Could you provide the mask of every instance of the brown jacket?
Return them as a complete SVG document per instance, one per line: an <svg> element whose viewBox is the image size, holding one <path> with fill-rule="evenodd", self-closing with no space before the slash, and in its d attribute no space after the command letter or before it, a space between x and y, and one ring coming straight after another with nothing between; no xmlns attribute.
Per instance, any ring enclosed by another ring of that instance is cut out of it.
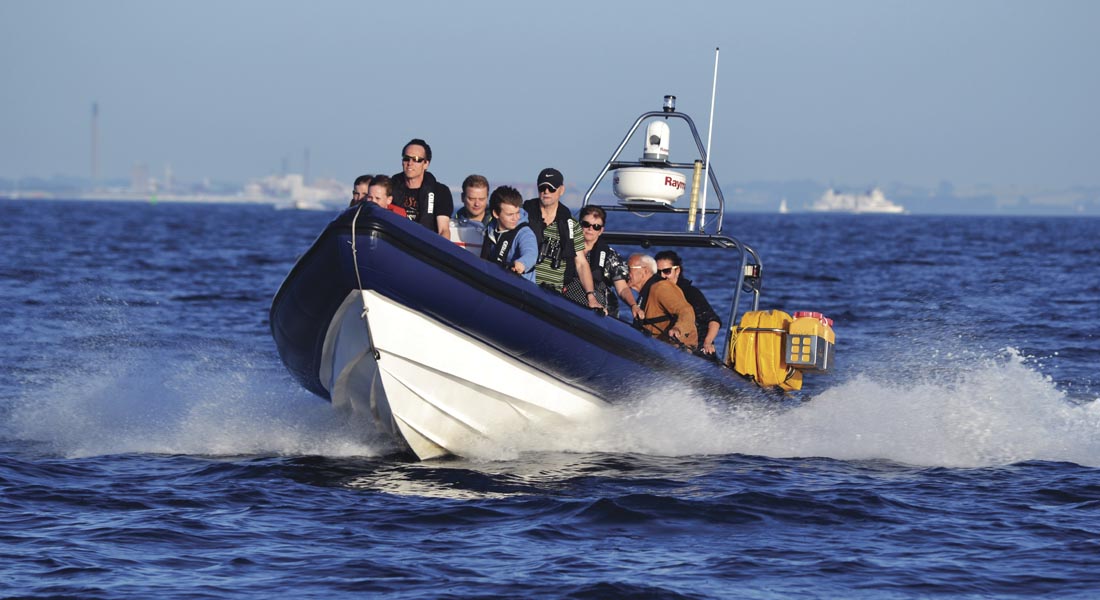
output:
<svg viewBox="0 0 1100 600"><path fill-rule="evenodd" d="M665 341L669 341L668 330L674 325L680 330L682 343L693 349L698 346L698 333L696 327L694 310L678 286L667 280L661 279L650 283L642 306L645 316L645 329ZM663 317L671 317L668 321Z"/></svg>

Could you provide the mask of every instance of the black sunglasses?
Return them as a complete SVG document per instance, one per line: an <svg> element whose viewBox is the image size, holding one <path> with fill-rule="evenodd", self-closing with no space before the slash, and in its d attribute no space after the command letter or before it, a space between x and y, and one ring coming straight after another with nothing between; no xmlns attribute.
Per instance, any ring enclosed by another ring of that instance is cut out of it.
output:
<svg viewBox="0 0 1100 600"><path fill-rule="evenodd" d="M428 158L406 155L402 155L402 162L410 162L419 163L426 162Z"/></svg>
<svg viewBox="0 0 1100 600"><path fill-rule="evenodd" d="M583 221L581 221L580 224L583 229L587 229L591 228L596 231L601 231L605 227L601 224L594 223Z"/></svg>

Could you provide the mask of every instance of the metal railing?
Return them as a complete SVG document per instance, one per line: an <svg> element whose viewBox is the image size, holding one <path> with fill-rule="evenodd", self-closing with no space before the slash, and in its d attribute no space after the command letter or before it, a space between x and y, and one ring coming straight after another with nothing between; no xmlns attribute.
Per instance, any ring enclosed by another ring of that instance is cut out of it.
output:
<svg viewBox="0 0 1100 600"><path fill-rule="evenodd" d="M706 151L695 124L689 115L674 111L648 111L639 116L585 194L582 203L582 207L588 205L595 190L610 171L626 167L653 167L658 165L663 168L678 169L694 169L694 163L651 162L643 161L617 161L620 155L643 122L648 119L658 117L667 119L674 118L683 120L690 129L701 160L706 161ZM700 212L717 215L715 234L721 234L725 207L723 195L712 165L706 173L717 199L718 207L714 209L702 208ZM611 211L686 213L691 209L660 205L648 206L642 209L617 205L608 205L600 204L601 208ZM701 228L700 233L704 233Z"/></svg>
<svg viewBox="0 0 1100 600"><path fill-rule="evenodd" d="M728 332L721 353L727 352L736 329L740 306L745 294L751 297L751 310L758 310L760 299L763 267L758 254L750 247L736 239L722 234L725 206L725 200L712 165L708 165L706 174L717 201L717 208L707 208L705 201L701 208L686 208L656 203L643 205L604 204L593 202L592 195L610 171L628 167L642 167L672 169L695 169L695 163L656 161L619 161L619 157L644 121L655 118L679 119L686 123L692 134L701 160L706 163L706 149L691 116L666 108L665 110L645 112L638 117L584 195L582 207L593 204L609 212L628 212L641 215L648 213L688 213L694 211L704 215L698 231L694 230L694 215L689 219L688 230L680 232L670 231L621 230L604 232L602 238L608 242L644 248L656 247L689 247L727 249L737 252L732 266L736 272L732 301L729 313ZM704 229L707 214L717 215L715 231L709 234Z"/></svg>

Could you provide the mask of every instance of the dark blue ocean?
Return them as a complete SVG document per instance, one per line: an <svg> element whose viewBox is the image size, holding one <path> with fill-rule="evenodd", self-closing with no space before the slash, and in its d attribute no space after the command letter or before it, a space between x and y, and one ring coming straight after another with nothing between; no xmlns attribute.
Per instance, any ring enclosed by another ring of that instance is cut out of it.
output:
<svg viewBox="0 0 1100 600"><path fill-rule="evenodd" d="M275 210L268 206L30 201L0 201L0 597L59 598L736 598L1097 597L1100 584L1100 218L1049 218L731 214L725 230L758 249L765 267L763 307L821 311L836 321L837 363L833 374L809 378L800 403L783 410L723 410L721 400L663 391L620 405L608 419L550 441L521 440L478 457L420 463L392 454L386 442L357 429L293 381L281 364L269 333L267 310L280 281L334 213ZM709 255L688 255L686 272L719 304L729 295L707 281L730 266Z"/></svg>

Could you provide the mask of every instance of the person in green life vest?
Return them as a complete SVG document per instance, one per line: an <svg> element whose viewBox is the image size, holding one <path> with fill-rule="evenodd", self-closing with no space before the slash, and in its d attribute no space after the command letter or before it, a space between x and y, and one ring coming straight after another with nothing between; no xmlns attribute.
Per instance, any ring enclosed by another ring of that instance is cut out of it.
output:
<svg viewBox="0 0 1100 600"><path fill-rule="evenodd" d="M536 282L541 286L562 294L571 280L578 279L581 285L572 287L583 293L583 297L567 297L578 304L602 311L603 307L596 298L590 266L584 255L585 244L582 229L567 208L560 202L565 189L563 175L555 167L541 170L537 178L539 197L525 201L523 208L527 212L530 225L539 244L539 261L535 267Z"/></svg>

